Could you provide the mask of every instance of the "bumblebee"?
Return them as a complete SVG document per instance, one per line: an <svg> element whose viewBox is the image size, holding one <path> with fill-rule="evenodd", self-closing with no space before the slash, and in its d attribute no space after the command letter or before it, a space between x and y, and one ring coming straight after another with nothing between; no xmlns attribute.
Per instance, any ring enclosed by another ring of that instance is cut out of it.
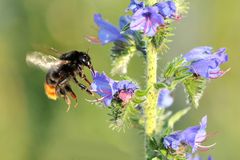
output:
<svg viewBox="0 0 240 160"><path fill-rule="evenodd" d="M93 95L93 93L83 84L78 81L77 77L79 77L85 81L89 86L91 83L87 78L84 72L84 67L86 67L91 70L92 74L95 74L91 60L90 56L85 52L78 51L74 50L63 54L58 58L49 55L45 55L39 52L34 52L26 56L26 61L28 64L32 64L38 67L47 72L46 78L44 86L46 95L51 99L56 101L58 97L63 97L68 105L67 111L69 111L71 105L71 101L69 97L69 94L75 101L76 99L76 105L74 106L77 106L77 97L75 93L73 91L70 85L70 81L73 80L80 88L88 93L88 94Z"/></svg>

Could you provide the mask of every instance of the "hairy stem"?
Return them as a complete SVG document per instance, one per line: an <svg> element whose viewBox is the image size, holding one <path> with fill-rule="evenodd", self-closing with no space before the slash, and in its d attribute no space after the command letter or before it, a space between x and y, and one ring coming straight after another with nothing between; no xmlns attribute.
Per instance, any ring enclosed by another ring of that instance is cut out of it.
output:
<svg viewBox="0 0 240 160"><path fill-rule="evenodd" d="M148 45L147 60L147 88L149 88L149 92L146 98L146 102L144 110L145 110L145 119L146 117L145 124L145 131L148 136L152 136L154 132L156 129L156 120L157 112L156 108L157 104L157 92L154 86L155 82L156 84L157 76L157 52L154 46L153 46L150 41Z"/></svg>
<svg viewBox="0 0 240 160"><path fill-rule="evenodd" d="M153 5L159 1L157 0L145 0L145 2L149 5Z"/></svg>

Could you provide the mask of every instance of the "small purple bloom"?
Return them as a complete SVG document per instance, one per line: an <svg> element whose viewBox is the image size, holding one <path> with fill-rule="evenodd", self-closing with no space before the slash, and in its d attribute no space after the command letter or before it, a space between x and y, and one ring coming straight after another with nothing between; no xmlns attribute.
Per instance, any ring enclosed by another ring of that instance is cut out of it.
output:
<svg viewBox="0 0 240 160"><path fill-rule="evenodd" d="M117 98L118 98L124 103L122 104L127 104L132 98L135 91L138 87L133 83L126 80L122 80L124 81L116 82L114 85L114 89L116 90L117 96L116 94Z"/></svg>
<svg viewBox="0 0 240 160"><path fill-rule="evenodd" d="M104 45L111 42L120 41L126 41L126 40L120 32L120 30L111 24L104 20L103 20L101 15L100 14L96 14L94 15L94 19L95 23L99 26L99 29L98 36L102 44Z"/></svg>
<svg viewBox="0 0 240 160"><path fill-rule="evenodd" d="M226 73L220 69L220 65L228 61L228 55L225 53L226 49L224 48L219 49L216 53L212 53L212 49L211 47L203 46L205 47L201 47L195 48L185 55L184 57L188 62L192 62L191 63L189 67L190 69L189 71L195 74L199 75L204 78L209 79L213 79L218 78L224 75Z"/></svg>
<svg viewBox="0 0 240 160"><path fill-rule="evenodd" d="M91 85L92 91L95 92L102 97L100 100L103 101L106 106L110 106L113 98L114 92L113 85L115 82L111 79L108 77L107 77L105 73L99 74L101 73L95 72L97 73L93 74L93 83Z"/></svg>
<svg viewBox="0 0 240 160"><path fill-rule="evenodd" d="M166 148L170 148L174 150L178 150L181 144L182 136L180 131L173 133L165 137L163 143L165 147Z"/></svg>
<svg viewBox="0 0 240 160"><path fill-rule="evenodd" d="M158 106L161 108L167 108L171 106L174 100L172 96L171 95L171 91L170 91L167 89L162 89L159 94L158 99Z"/></svg>
<svg viewBox="0 0 240 160"><path fill-rule="evenodd" d="M187 160L202 160L198 155L194 156L193 155L189 155L187 158Z"/></svg>
<svg viewBox="0 0 240 160"><path fill-rule="evenodd" d="M131 1L127 9L127 10L131 10L134 14L138 9L143 8L144 8L145 5L144 2L140 2L137 0L131 0Z"/></svg>
<svg viewBox="0 0 240 160"><path fill-rule="evenodd" d="M189 155L187 158L187 160L202 160L202 158L201 157L197 155L193 156L194 155ZM212 157L210 156L209 155L208 160L212 160Z"/></svg>
<svg viewBox="0 0 240 160"><path fill-rule="evenodd" d="M106 106L110 106L113 99L117 97L119 99L125 104L129 102L133 95L135 90L137 89L137 86L133 83L126 80L120 81L115 81L111 79L104 73L101 74L97 72L94 73L96 74L92 74L93 78L93 81L91 85L91 91L97 93L97 94L102 97L96 101L103 101Z"/></svg>
<svg viewBox="0 0 240 160"><path fill-rule="evenodd" d="M206 116L202 118L200 125L196 126L190 127L182 131L180 131L173 133L169 135L164 138L164 144L166 148L170 148L169 147L177 151L178 150L180 146L187 145L191 147L192 149L192 153L196 152L199 149L203 150L207 150L211 147L215 145L215 144L208 146L204 146L200 144L205 140L207 136L206 132L207 122L207 116Z"/></svg>
<svg viewBox="0 0 240 160"><path fill-rule="evenodd" d="M188 145L192 147L192 153L196 152L199 149L203 150L207 150L211 147L215 145L215 144L208 146L204 146L200 144L206 139L207 135L206 131L207 123L207 116L204 116L201 121L200 125L191 127L188 128L183 131L182 132L182 137L183 137L182 141Z"/></svg>
<svg viewBox="0 0 240 160"><path fill-rule="evenodd" d="M164 25L164 17L157 13L159 12L159 11L157 6L152 6L154 7L150 7L142 8L136 11L132 17L132 20L130 24L130 29L139 31L138 30L142 31L148 36L154 36L157 31L157 29L160 25Z"/></svg>
<svg viewBox="0 0 240 160"><path fill-rule="evenodd" d="M209 155L208 160L212 160L214 159L210 156Z"/></svg>
<svg viewBox="0 0 240 160"><path fill-rule="evenodd" d="M158 10L159 8L159 13L165 18L172 18L176 16L176 6L174 2L172 1L168 1L164 2L161 2L157 4Z"/></svg>

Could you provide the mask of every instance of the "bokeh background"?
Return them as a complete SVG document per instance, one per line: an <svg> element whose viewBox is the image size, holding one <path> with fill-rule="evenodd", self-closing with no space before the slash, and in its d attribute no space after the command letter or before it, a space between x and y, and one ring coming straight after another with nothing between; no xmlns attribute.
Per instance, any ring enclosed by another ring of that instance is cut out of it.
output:
<svg viewBox="0 0 240 160"><path fill-rule="evenodd" d="M93 14L99 12L107 19L114 24L118 25L118 17L122 15L130 0L38 0L0 0L0 131L0 160L7 160L114 160L143 160L143 138L136 130L131 129L118 133L108 128L109 123L106 111L88 103L84 100L90 97L75 87L80 100L79 108L66 113L66 104L61 100L56 102L50 100L45 96L43 88L45 73L35 68L27 66L25 62L26 53L36 50L50 54L49 48L53 47L61 51L66 51L75 49L85 51L89 49L95 68L99 71L110 72L111 63L109 55L111 44L103 47L90 44L85 40L84 35L97 35L97 29L93 21ZM239 93L240 72L239 53L240 31L240 1L234 0L191 0L189 14L181 21L176 24L174 40L170 45L170 51L159 60L159 65L162 66L175 56L186 52L194 47L204 45L211 45L215 48L227 47L230 58L230 62L224 65L224 69L231 68L231 71L221 78L210 82L200 103L200 108L192 110L187 116L177 123L176 129L183 129L191 125L198 124L202 116L208 115L209 123L208 131L215 134L209 139L208 144L217 142L216 148L200 154L204 156L211 154L216 160L239 159L240 133L239 124L240 120ZM129 75L143 84L144 80L144 71L143 58L135 56L130 64ZM173 110L177 110L186 106L183 90L180 86L174 94L175 100Z"/></svg>

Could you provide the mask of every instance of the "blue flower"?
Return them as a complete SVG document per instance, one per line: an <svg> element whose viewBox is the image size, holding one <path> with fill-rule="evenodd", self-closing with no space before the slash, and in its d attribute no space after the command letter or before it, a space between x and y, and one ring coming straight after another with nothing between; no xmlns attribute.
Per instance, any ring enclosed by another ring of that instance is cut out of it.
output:
<svg viewBox="0 0 240 160"><path fill-rule="evenodd" d="M179 148L182 142L181 143L182 137L181 132L179 131L177 132L175 132L169 135L164 138L163 143L165 147L166 148L170 148L177 151Z"/></svg>
<svg viewBox="0 0 240 160"><path fill-rule="evenodd" d="M159 26L164 24L164 17L157 13L159 12L159 11L157 6L152 6L154 7L150 7L142 8L137 10L132 17L132 20L130 24L130 29L133 30L142 31L148 36L154 36L157 31L157 29Z"/></svg>
<svg viewBox="0 0 240 160"><path fill-rule="evenodd" d="M127 9L127 10L131 10L134 14L138 9L143 8L144 8L145 5L144 2L140 2L137 0L131 0L131 1Z"/></svg>
<svg viewBox="0 0 240 160"><path fill-rule="evenodd" d="M120 81L115 81L111 79L104 73L101 74L97 72L94 74L92 74L93 78L93 81L91 85L91 91L94 92L100 96L101 98L96 101L103 101L106 106L110 106L113 99L117 98L123 102L123 104L127 104L129 102L133 95L135 90L137 89L137 86L133 83L126 80Z"/></svg>
<svg viewBox="0 0 240 160"><path fill-rule="evenodd" d="M202 146L201 143L206 139L207 135L206 131L207 123L207 116L204 116L201 121L200 125L191 127L188 128L183 131L182 132L182 142L183 142L192 147L192 153L196 152L197 149L207 149L212 146Z"/></svg>
<svg viewBox="0 0 240 160"><path fill-rule="evenodd" d="M114 93L115 95L113 86L114 84L116 82L105 75L107 74L103 73L101 74L97 72L96 71L94 75L93 73L93 81L91 85L92 91L103 97L98 100L103 101L106 106L110 106L114 95Z"/></svg>
<svg viewBox="0 0 240 160"><path fill-rule="evenodd" d="M99 14L95 14L94 16L94 20L95 22L99 27L99 29L98 36L100 40L103 45L111 42L119 41L123 41L125 42L126 40L122 34L121 34L119 29L114 26L101 18L103 17Z"/></svg>
<svg viewBox="0 0 240 160"><path fill-rule="evenodd" d="M188 155L187 158L187 160L202 160L198 155L194 156L192 155Z"/></svg>
<svg viewBox="0 0 240 160"><path fill-rule="evenodd" d="M126 25L130 24L131 20L131 17L129 16L121 16L119 20L119 26L122 31ZM124 32L124 33L129 35L133 35L135 31L133 31L129 29L125 31Z"/></svg>
<svg viewBox="0 0 240 160"><path fill-rule="evenodd" d="M200 144L205 140L207 136L206 132L207 122L207 116L206 116L202 118L200 125L190 127L182 131L180 131L173 133L169 135L164 138L164 144L166 148L170 148L176 151L179 150L180 147L190 146L192 149L192 153L196 152L199 149L203 150L207 150L213 146L215 145L215 144L208 146L204 146Z"/></svg>
<svg viewBox="0 0 240 160"><path fill-rule="evenodd" d="M176 13L176 6L174 2L172 1L167 1L165 2L161 2L157 4L158 10L159 8L159 13L165 18L171 18L175 17Z"/></svg>
<svg viewBox="0 0 240 160"><path fill-rule="evenodd" d="M189 71L202 77L208 79L213 79L218 78L224 75L226 73L220 69L220 65L228 61L228 55L225 53L226 49L224 48L219 49L216 53L212 53L212 49L211 47L203 46L205 47L201 47L195 48L185 55L184 57L186 60L187 61L191 63L189 67L190 70Z"/></svg>
<svg viewBox="0 0 240 160"><path fill-rule="evenodd" d="M117 82L114 84L114 88L116 91L116 92L115 96L122 101L123 105L128 103L131 100L136 89L138 89L138 87L133 83L126 80L122 80L124 81Z"/></svg>
<svg viewBox="0 0 240 160"><path fill-rule="evenodd" d="M171 106L174 100L172 96L170 95L171 93L172 92L167 89L162 89L159 94L158 99L158 106L161 108L166 108Z"/></svg>
<svg viewBox="0 0 240 160"><path fill-rule="evenodd" d="M194 155L189 155L187 158L187 160L202 160L202 158L197 155L193 156ZM212 157L210 156L209 155L208 160L212 160Z"/></svg>

